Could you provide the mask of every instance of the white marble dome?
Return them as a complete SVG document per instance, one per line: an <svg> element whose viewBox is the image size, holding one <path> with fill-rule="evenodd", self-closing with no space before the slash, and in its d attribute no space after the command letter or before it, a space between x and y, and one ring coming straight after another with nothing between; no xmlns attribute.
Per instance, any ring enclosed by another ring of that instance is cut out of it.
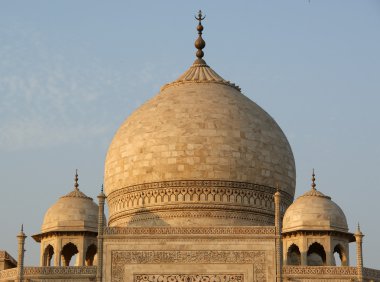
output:
<svg viewBox="0 0 380 282"><path fill-rule="evenodd" d="M98 232L98 205L93 200L93 199L87 196L77 188L74 188L74 190L62 197L54 204L49 208L45 214L41 229L41 233L45 233L55 231L85 231Z"/></svg>
<svg viewBox="0 0 380 282"><path fill-rule="evenodd" d="M238 218L245 217L241 224L270 224L273 220L261 219L262 223L249 217L247 213L258 213L264 208L263 217L273 218L272 198L276 185L280 185L288 205L293 201L295 186L295 163L291 148L285 135L273 118L259 106L240 92L240 88L220 77L202 60L198 60L177 80L161 88L160 93L144 104L128 117L121 125L110 144L106 158L104 183L110 212L109 222L111 226L128 224L131 217L140 222L142 213L148 213L152 221L159 212L158 217L168 223L174 217L196 218L215 217L207 224L236 224L236 213L221 215L215 209L223 212L241 209ZM213 194L223 194L226 188L243 187L230 193L239 193L244 200L226 203L216 203L215 196L206 196L201 200L203 192L195 197L193 192L182 189L199 189L205 182L209 189L216 189ZM194 214L194 209L200 210L200 206L204 209L212 208L212 212L207 215ZM181 209L191 212L186 216L177 212ZM162 190L165 185L180 192ZM245 195L250 188L252 192L259 190L255 195ZM167 195L158 200L154 193ZM177 200L181 192L184 200ZM177 224L187 224L185 219ZM190 219L191 224L201 224ZM174 213L168 212L169 207ZM159 224L157 220L153 224Z"/></svg>
<svg viewBox="0 0 380 282"><path fill-rule="evenodd" d="M348 232L348 227L346 217L341 208L327 196L313 188L312 189L296 199L292 205L286 210L283 220L283 233L298 231L333 231Z"/></svg>

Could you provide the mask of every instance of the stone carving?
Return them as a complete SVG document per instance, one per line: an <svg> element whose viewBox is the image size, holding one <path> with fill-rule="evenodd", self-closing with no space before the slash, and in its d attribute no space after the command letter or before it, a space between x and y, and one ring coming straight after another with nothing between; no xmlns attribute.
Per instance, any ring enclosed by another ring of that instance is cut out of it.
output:
<svg viewBox="0 0 380 282"><path fill-rule="evenodd" d="M284 266L283 269L283 275L286 276L291 276L295 275L299 276L312 275L317 277L319 275L333 275L346 276L344 275L351 276L356 276L357 274L357 268L355 267L348 267L326 266Z"/></svg>
<svg viewBox="0 0 380 282"><path fill-rule="evenodd" d="M220 263L231 264L252 264L253 266L255 278L259 281L266 281L266 272L265 251L247 251L235 250L227 251L205 250L199 250L195 251L112 251L111 257L112 263L111 275L113 281L119 282L124 281L124 267L131 264L190 264L209 263L216 264Z"/></svg>
<svg viewBox="0 0 380 282"><path fill-rule="evenodd" d="M136 282L244 282L244 274L134 274L133 281Z"/></svg>
<svg viewBox="0 0 380 282"><path fill-rule="evenodd" d="M273 195L275 192L275 188L250 183L229 181L200 180L171 181L148 183L131 186L112 192L107 198L111 216L110 220L110 224L121 217L130 216L134 215L134 220L140 220L136 216L136 209L143 208L147 210L154 208L158 210L178 209L187 208L199 210L212 207L222 210L230 210L257 213L253 218L257 219L257 214L264 214L267 216L274 213ZM283 191L281 211L283 213L292 201L291 195ZM169 206L164 204L170 204L176 205ZM268 221L267 218L262 221Z"/></svg>
<svg viewBox="0 0 380 282"><path fill-rule="evenodd" d="M97 266L71 266L69 267L24 267L23 274L24 278L39 276L69 276L73 279L83 277L83 276L87 277L91 277L95 278L96 274ZM0 271L0 280L11 279L16 279L18 274L18 270L19 269L15 268ZM69 279L68 281L73 281Z"/></svg>
<svg viewBox="0 0 380 282"><path fill-rule="evenodd" d="M13 268L9 269L0 271L0 279L14 279L16 278L18 273L18 269L16 268Z"/></svg>
<svg viewBox="0 0 380 282"><path fill-rule="evenodd" d="M275 226L259 227L197 227L129 227L125 228L121 227L108 227L104 229L104 235L142 235L146 234L173 235L201 234L214 235L238 235L242 234L255 235L275 235Z"/></svg>
<svg viewBox="0 0 380 282"><path fill-rule="evenodd" d="M69 275L96 275L96 271L97 267L95 266L70 266L66 267L25 267L24 270L24 276L35 275L55 275L57 274L62 275L60 274Z"/></svg>

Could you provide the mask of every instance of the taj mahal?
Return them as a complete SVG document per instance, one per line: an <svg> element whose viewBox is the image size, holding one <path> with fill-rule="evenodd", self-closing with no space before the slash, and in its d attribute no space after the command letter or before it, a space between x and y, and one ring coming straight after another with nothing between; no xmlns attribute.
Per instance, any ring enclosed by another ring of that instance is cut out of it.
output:
<svg viewBox="0 0 380 282"><path fill-rule="evenodd" d="M203 50L206 44L202 37L204 17L201 12L196 16L198 37L195 42L196 56L194 63L176 80L161 87L160 92L133 112L120 126L109 146L104 165L104 186L95 200L80 191L78 171L75 175L72 190L48 207L40 230L30 235L40 247L40 266L24 266L26 234L22 228L17 237L19 255L15 259L5 250L0 250L0 281L30 281L177 282L327 281L380 281L380 270L366 268L363 264L362 242L364 236L358 224L357 230L349 230L344 211L319 187L316 173L310 169L311 178L309 191L295 199L296 179L295 159L286 136L274 119L262 108L243 94L239 86L223 78L205 62ZM349 244L356 244L356 254L349 253ZM356 265L351 265L349 259L356 256ZM107 203L108 215L104 214Z"/></svg>

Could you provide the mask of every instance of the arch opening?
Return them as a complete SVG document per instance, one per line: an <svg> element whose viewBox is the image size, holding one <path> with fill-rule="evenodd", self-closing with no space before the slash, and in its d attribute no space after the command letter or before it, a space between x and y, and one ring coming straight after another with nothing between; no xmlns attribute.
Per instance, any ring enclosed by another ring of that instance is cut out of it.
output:
<svg viewBox="0 0 380 282"><path fill-rule="evenodd" d="M93 266L94 264L95 259L97 252L97 248L95 244L92 244L87 248L85 262L86 266Z"/></svg>
<svg viewBox="0 0 380 282"><path fill-rule="evenodd" d="M70 266L70 264L73 260L74 261L74 265L76 265L76 260L77 256L76 256L79 252L77 246L70 242L63 247L61 253L61 264L63 264L63 266Z"/></svg>
<svg viewBox="0 0 380 282"><path fill-rule="evenodd" d="M334 258L334 265L339 266L348 266L347 257L345 249L341 244L337 244L334 248L333 252Z"/></svg>
<svg viewBox="0 0 380 282"><path fill-rule="evenodd" d="M299 248L296 244L292 244L289 248L287 252L287 265L301 265L301 254Z"/></svg>
<svg viewBox="0 0 380 282"><path fill-rule="evenodd" d="M52 262L54 262L54 250L53 246L49 244L45 249L43 255L43 266L53 266Z"/></svg>
<svg viewBox="0 0 380 282"><path fill-rule="evenodd" d="M310 246L307 253L307 265L310 266L321 266L326 265L326 253L323 246L320 244L316 242L311 245Z"/></svg>

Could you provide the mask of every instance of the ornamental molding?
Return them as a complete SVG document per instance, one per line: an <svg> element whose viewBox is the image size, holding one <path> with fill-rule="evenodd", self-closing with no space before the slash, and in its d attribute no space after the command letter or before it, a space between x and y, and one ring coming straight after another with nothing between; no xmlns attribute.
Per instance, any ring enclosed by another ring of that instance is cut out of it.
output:
<svg viewBox="0 0 380 282"><path fill-rule="evenodd" d="M18 268L10 268L12 269L8 269L0 271L0 279L16 279L18 274Z"/></svg>
<svg viewBox="0 0 380 282"><path fill-rule="evenodd" d="M33 277L47 277L54 278L70 276L70 278L91 277L95 278L97 270L97 266L78 266L60 267L56 267L53 266L49 267L23 267L23 275L25 279ZM18 275L18 268L13 268L1 271L0 272L0 280L5 279L16 279Z"/></svg>
<svg viewBox="0 0 380 282"><path fill-rule="evenodd" d="M301 276L305 277L307 276L311 276L318 277L318 275L329 276L349 276L356 277L357 275L357 268L355 267L349 267L327 266L284 266L282 271L284 276L286 277Z"/></svg>
<svg viewBox="0 0 380 282"><path fill-rule="evenodd" d="M227 264L252 264L255 276L258 281L266 281L266 270L265 251L249 251L235 250L225 251L207 250L185 251L174 251L111 251L111 273L112 281L119 282L125 281L124 278L124 268L129 265L138 264L206 264L204 263L218 264L222 263Z"/></svg>
<svg viewBox="0 0 380 282"><path fill-rule="evenodd" d="M212 274L209 273L205 274L133 274L133 282L244 282L244 274L232 274L228 273L224 274Z"/></svg>
<svg viewBox="0 0 380 282"><path fill-rule="evenodd" d="M197 227L108 227L104 229L104 236L111 235L145 235L149 236L156 235L182 235L203 235L260 235L275 236L275 227L273 226L267 227L263 226L261 227Z"/></svg>
<svg viewBox="0 0 380 282"><path fill-rule="evenodd" d="M257 209L248 210L236 209L228 210L227 207L221 206L215 207L211 205L191 205L190 207L187 205L175 205L165 208L159 207L147 208L143 208L140 210L129 211L118 213L113 220L109 219L109 223L113 225L128 225L132 223L136 223L147 220L155 220L162 221L161 226L170 225L164 220L179 218L200 218L204 219L208 218L219 219L229 219L249 221L252 223L250 224L246 222L239 225L275 225L273 215L264 213L265 211Z"/></svg>
<svg viewBox="0 0 380 282"><path fill-rule="evenodd" d="M258 215L274 216L274 203L273 196L277 189L270 187L251 183L217 180L183 180L179 181L169 181L148 183L130 186L111 192L107 197L110 216L109 223L117 222L124 218L133 217L126 222L133 220L138 221L152 218L147 211L160 211L161 213L166 210L197 210L214 209L212 216L216 215L215 211L221 212L230 211L239 211L246 214L251 212L252 216L245 216L248 220L259 218ZM284 213L287 208L292 202L293 198L286 192L282 190L281 212ZM273 224L273 219L269 221L262 218L263 222L269 223ZM180 213L176 215L182 217L185 215ZM237 218L242 218L241 215ZM141 213L136 217L135 215ZM141 215L145 212L144 216Z"/></svg>

